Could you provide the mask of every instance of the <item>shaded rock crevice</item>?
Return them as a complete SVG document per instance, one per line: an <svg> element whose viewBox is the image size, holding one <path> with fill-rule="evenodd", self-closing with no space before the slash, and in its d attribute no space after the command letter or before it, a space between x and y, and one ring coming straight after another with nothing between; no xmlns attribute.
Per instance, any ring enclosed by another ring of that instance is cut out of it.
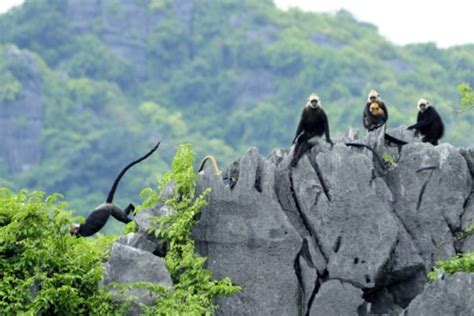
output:
<svg viewBox="0 0 474 316"><path fill-rule="evenodd" d="M331 201L330 190L330 189L327 184L322 173L322 172L317 163L316 160L310 160L311 165L313 168L316 174L320 184L326 197L329 200L327 201ZM318 201L318 197L315 201L314 205L316 205Z"/></svg>
<svg viewBox="0 0 474 316"><path fill-rule="evenodd" d="M310 225L305 217L303 212L302 212L297 199L296 196L293 184L293 178L290 173L289 177L290 185L290 190L292 199L301 220L306 230L310 236L314 236L314 231L310 226Z"/></svg>
<svg viewBox="0 0 474 316"><path fill-rule="evenodd" d="M424 191L425 193L426 187L431 179L433 175L434 171L435 170L431 170L428 177L427 178L423 184L420 190L420 192L418 198L416 209L419 210L422 202Z"/></svg>
<svg viewBox="0 0 474 316"><path fill-rule="evenodd" d="M301 298L301 306L300 315L307 315L311 306L313 300L319 288L320 283L319 280L316 267L312 261L311 255L308 248L308 244L306 240L304 240L301 247L300 251L295 259L295 271L297 275L300 285L302 293Z"/></svg>

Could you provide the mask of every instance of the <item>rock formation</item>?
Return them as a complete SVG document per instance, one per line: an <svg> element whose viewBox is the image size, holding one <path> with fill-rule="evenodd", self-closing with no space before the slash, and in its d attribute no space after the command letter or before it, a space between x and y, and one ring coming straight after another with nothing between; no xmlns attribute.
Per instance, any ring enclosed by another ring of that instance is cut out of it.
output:
<svg viewBox="0 0 474 316"><path fill-rule="evenodd" d="M326 144L317 144L292 170L288 167L292 150L274 150L268 158L263 158L253 147L227 169L230 181L225 183L222 178L207 171L199 175L198 189L213 188L194 231L194 236L201 254L208 257L207 268L213 272L216 278L228 277L243 290L239 293L219 300L219 315L366 315L370 314L439 315L445 314L468 315L472 309L472 275L465 273L442 277L434 283L427 283L426 276L437 260L446 259L461 251L473 251L472 240L458 241L457 234L473 222L474 216L472 181L474 160L473 149L457 149L448 144L434 146L420 142L404 132L403 127L390 133L412 141L399 152L384 145L382 134L373 133L361 140L353 133L344 139L371 145L379 154L391 153L395 162L385 171L369 150L347 147L339 140L332 149ZM141 251L157 251L147 243L157 241L143 231L150 213L157 215L167 211L159 205L155 209L146 211L136 219L140 228L138 233L148 242L133 241Z"/></svg>

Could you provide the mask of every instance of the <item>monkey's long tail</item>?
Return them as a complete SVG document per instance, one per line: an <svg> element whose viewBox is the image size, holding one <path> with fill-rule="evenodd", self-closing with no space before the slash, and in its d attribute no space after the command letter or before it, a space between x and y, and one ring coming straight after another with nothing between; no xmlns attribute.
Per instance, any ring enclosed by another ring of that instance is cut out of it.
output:
<svg viewBox="0 0 474 316"><path fill-rule="evenodd" d="M196 173L197 173L201 172L204 168L207 160L211 161L212 167L216 175L220 175L221 173L217 165L217 163L216 158L211 155L207 155L209 156L205 156L200 163Z"/></svg>
<svg viewBox="0 0 474 316"><path fill-rule="evenodd" d="M158 142L147 154L136 160L130 163L122 169L122 170L116 178L108 194L107 198L106 203L112 203L113 201L114 195L118 185L120 181L123 176L128 170L129 169L136 164L137 164L146 159L150 156L156 151L160 144L160 142Z"/></svg>
<svg viewBox="0 0 474 316"><path fill-rule="evenodd" d="M365 148L369 149L371 151L383 170L386 171L387 169L385 166L385 165L380 157L376 151L371 147L367 145L358 143L345 143L346 146L350 146L354 147Z"/></svg>
<svg viewBox="0 0 474 316"><path fill-rule="evenodd" d="M407 144L408 143L404 141L396 138L386 133L385 132L384 139L395 144L399 146L402 146Z"/></svg>

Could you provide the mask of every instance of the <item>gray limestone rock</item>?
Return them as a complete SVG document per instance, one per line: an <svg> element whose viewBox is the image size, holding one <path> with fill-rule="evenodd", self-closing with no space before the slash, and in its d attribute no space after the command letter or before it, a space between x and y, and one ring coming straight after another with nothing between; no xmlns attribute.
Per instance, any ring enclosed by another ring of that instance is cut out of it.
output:
<svg viewBox="0 0 474 316"><path fill-rule="evenodd" d="M142 281L151 282L158 285L162 285L166 287L172 285L172 280L165 266L164 260L147 251L142 250L120 243L114 243L110 251L110 255L105 267L105 274L103 284L107 286L109 283L114 282L125 284ZM129 290L122 294L112 288L111 289L115 294L116 299L120 302L126 302L129 296L135 296L133 303L141 302L150 305L154 303L157 295L151 295L148 290L140 289ZM132 308L136 311L137 305Z"/></svg>
<svg viewBox="0 0 474 316"><path fill-rule="evenodd" d="M217 278L230 277L233 283L242 287L242 291L229 297L218 298L218 315L354 315L383 314L396 315L406 308L405 312L414 315L415 305L407 307L414 299L422 301L426 295L426 272L430 270L434 261L454 255L453 238L473 221L472 196L468 199L473 184L465 157L447 143L436 147L415 141L403 147L395 164L382 174L370 150L347 147L339 143L332 148L323 141L317 141L312 150L302 157L295 168L287 167L293 154L293 150L274 150L267 159L262 158L255 149L251 149L227 168L222 178L207 170L198 175L198 192L211 187L207 206L203 209L193 233L199 253L208 257L207 266ZM159 216L172 211L159 203L154 209L141 211L135 219L139 228L137 237L127 237L121 242L145 249L158 241L143 230L150 225L149 215ZM351 137L362 143L377 147L382 153L393 150L386 143L381 132L370 133L366 138ZM395 137L411 139L402 127L398 132L391 132ZM470 239L465 240L462 250L470 250ZM465 288L457 287L452 290L444 289L452 295Z"/></svg>
<svg viewBox="0 0 474 316"><path fill-rule="evenodd" d="M368 156L354 151L344 146L336 145L333 150L317 155L316 161L321 173L319 180L315 172L304 171L306 178L294 177L293 183L298 201L301 201L303 215L317 238L323 254L328 260L327 268L330 279L340 279L362 288L370 288L375 286L396 244L399 231L396 221L391 212L389 202L378 195L372 180L372 162ZM309 168L304 159L294 169L293 174L298 174L299 170ZM322 184L321 178L328 192L327 196L321 193ZM321 185L311 184L315 181Z"/></svg>
<svg viewBox="0 0 474 316"><path fill-rule="evenodd" d="M455 273L454 275L446 277L433 283L427 285L422 293L413 300L408 307L401 315L406 316L444 316L448 315L467 316L473 315L474 307L474 273Z"/></svg>
<svg viewBox="0 0 474 316"><path fill-rule="evenodd" d="M394 282L399 282L413 277L420 272L424 272L424 263L412 239L406 230L401 221L398 221L400 229L397 243L388 263L384 275L384 284L391 284Z"/></svg>
<svg viewBox="0 0 474 316"><path fill-rule="evenodd" d="M451 145L445 144L435 147L430 144L421 144L415 143L404 146L401 158L397 167L386 176L386 181L394 196L394 208L396 213L414 242L423 259L426 271L430 270L435 260L445 259L456 254L453 245L453 232L459 229L461 225L460 218L464 211L463 206L471 187L471 181L465 160L461 156Z"/></svg>
<svg viewBox="0 0 474 316"><path fill-rule="evenodd" d="M274 169L269 161L265 161L260 157L255 149L251 149L240 159L238 180L233 189L225 185L220 177L207 173L200 177L199 186L202 190L207 187L211 187L208 205L203 211L199 222L193 232L200 253L208 257L207 268L211 270L216 278L230 277L233 283L242 287L242 292L219 300L220 308L217 314L224 315L234 314L239 315L298 315L301 311L301 290L295 268L295 262L301 249L302 239L290 222L278 202L273 188L274 182Z"/></svg>
<svg viewBox="0 0 474 316"><path fill-rule="evenodd" d="M157 245L148 239L147 239L146 235L145 235L138 233L130 233L124 236L123 236L117 240L117 244L118 243L138 249L145 251L147 251L153 253L157 247Z"/></svg>
<svg viewBox="0 0 474 316"><path fill-rule="evenodd" d="M362 290L355 287L350 284L335 280L330 280L330 281L323 283L314 300L309 315L312 316L329 316L352 315L357 315L366 309L364 308L365 303L362 297L363 293Z"/></svg>
<svg viewBox="0 0 474 316"><path fill-rule="evenodd" d="M292 189L292 181L289 170L286 168L277 168L275 172L275 181L279 184L275 188L276 195L281 206L285 214L296 230L297 230L301 237L304 237L310 234L308 227L306 227L300 212L299 207L295 198L294 192Z"/></svg>
<svg viewBox="0 0 474 316"><path fill-rule="evenodd" d="M316 288L318 279L317 271L313 264L308 256L300 255L298 258L297 272L300 276L300 280L302 287L302 297L304 298L303 305L303 309L302 311L305 316L310 306L310 303Z"/></svg>
<svg viewBox="0 0 474 316"><path fill-rule="evenodd" d="M474 224L474 193L471 194L465 206L465 210L461 218L461 228L463 232L469 228ZM470 233L469 235L465 236L461 236L461 246L460 250L464 253L469 252L474 252L474 234Z"/></svg>
<svg viewBox="0 0 474 316"><path fill-rule="evenodd" d="M474 178L474 147L469 147L471 148L461 148L459 149L459 153L463 156L466 161L468 167L470 171L471 177Z"/></svg>

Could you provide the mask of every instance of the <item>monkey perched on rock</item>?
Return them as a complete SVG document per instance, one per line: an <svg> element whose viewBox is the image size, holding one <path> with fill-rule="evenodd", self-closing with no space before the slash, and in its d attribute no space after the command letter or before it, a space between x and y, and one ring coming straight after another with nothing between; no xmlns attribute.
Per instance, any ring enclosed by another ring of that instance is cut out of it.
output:
<svg viewBox="0 0 474 316"><path fill-rule="evenodd" d="M309 96L308 101L303 110L300 121L298 125L296 133L292 143L295 144L294 154L290 164L291 167L295 167L297 163L304 153L313 146L310 141L313 137L325 135L326 141L332 145L334 144L330 138L329 126L327 117L325 112L321 106L320 97L314 93Z"/></svg>
<svg viewBox="0 0 474 316"><path fill-rule="evenodd" d="M364 127L371 131L372 131L382 126L387 122L388 118L388 111L386 107L384 102L380 99L378 91L372 90L369 93L366 105L364 109L363 116L363 121Z"/></svg>
<svg viewBox="0 0 474 316"><path fill-rule="evenodd" d="M444 125L442 120L440 116L434 107L430 105L428 101L422 98L418 102L418 108L417 123L408 127L407 130L411 130L415 129L416 133L421 133L424 137L422 138L422 142L428 142L434 145L438 145L438 140L443 136L444 132Z"/></svg>
<svg viewBox="0 0 474 316"><path fill-rule="evenodd" d="M113 203L114 194L121 179L128 169L149 157L154 153L161 143L159 141L152 150L140 158L132 162L122 169L122 170L116 178L108 194L106 201L95 209L86 219L85 223L81 224L71 224L70 228L70 232L72 235L84 237L92 236L104 227L111 215L116 219L124 223L128 223L132 220L128 216L135 208L133 204L129 204L124 210L114 204Z"/></svg>
<svg viewBox="0 0 474 316"><path fill-rule="evenodd" d="M388 110L384 102L380 98L379 93L375 90L371 90L368 95L368 99L364 108L363 117L363 125L369 132L384 126L388 119ZM401 146L408 144L406 142L398 139L384 132L384 139L390 142L396 144L400 150Z"/></svg>

